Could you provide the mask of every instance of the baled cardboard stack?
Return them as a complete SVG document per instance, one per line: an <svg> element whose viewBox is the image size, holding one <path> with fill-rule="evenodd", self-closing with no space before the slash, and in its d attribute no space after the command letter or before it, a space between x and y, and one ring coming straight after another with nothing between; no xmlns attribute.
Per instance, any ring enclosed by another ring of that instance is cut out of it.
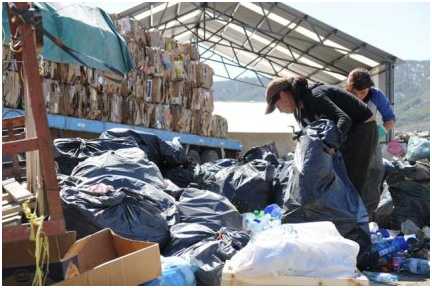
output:
<svg viewBox="0 0 432 288"><path fill-rule="evenodd" d="M219 116L212 115L214 104L212 88L214 71L207 64L199 62L199 55L197 47L191 43L182 44L171 38L162 38L160 31L144 31L134 22L123 19L116 23L127 43L135 65L134 69L124 78L113 73L94 69L78 65L59 63L43 60L39 62L48 113L84 118L93 120L108 121L205 136L226 137L227 129L226 120ZM18 108L22 97L22 86L17 72L7 68L3 73L3 98L6 107Z"/></svg>

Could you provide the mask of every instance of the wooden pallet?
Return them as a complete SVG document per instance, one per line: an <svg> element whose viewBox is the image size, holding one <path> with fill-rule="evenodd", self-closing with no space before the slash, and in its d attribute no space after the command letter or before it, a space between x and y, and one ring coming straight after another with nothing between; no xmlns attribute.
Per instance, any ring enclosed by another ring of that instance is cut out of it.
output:
<svg viewBox="0 0 432 288"><path fill-rule="evenodd" d="M348 278L344 279L313 277L291 276L271 276L251 278L252 277L240 277L231 271L229 261L227 261L224 267L221 284L223 286L369 286L369 280L362 274L355 278Z"/></svg>

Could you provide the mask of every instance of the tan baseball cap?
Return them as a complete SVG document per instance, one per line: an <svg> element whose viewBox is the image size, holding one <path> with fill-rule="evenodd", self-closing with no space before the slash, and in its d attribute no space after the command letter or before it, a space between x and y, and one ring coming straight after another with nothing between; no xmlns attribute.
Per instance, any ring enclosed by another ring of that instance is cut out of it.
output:
<svg viewBox="0 0 432 288"><path fill-rule="evenodd" d="M278 96L280 91L285 87L290 86L291 84L288 79L289 78L276 78L269 82L267 86L266 91L266 98L267 106L265 112L265 114L269 114L273 112L275 109L275 105L277 101L279 98Z"/></svg>

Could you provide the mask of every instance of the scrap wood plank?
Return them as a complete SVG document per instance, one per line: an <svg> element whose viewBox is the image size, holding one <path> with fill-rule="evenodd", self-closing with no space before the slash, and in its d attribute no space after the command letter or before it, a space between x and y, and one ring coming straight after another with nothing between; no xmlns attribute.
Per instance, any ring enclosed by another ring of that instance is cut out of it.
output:
<svg viewBox="0 0 432 288"><path fill-rule="evenodd" d="M2 216L4 217L11 214L22 211L21 210L21 206L18 204L7 204L9 205L2 206Z"/></svg>
<svg viewBox="0 0 432 288"><path fill-rule="evenodd" d="M6 226L17 225L21 223L21 216L19 215L18 215L5 219L2 220L2 226Z"/></svg>
<svg viewBox="0 0 432 288"><path fill-rule="evenodd" d="M16 181L9 181L11 182L3 183L2 185L4 190L11 195L12 199L16 200L15 201L20 203L33 197L33 194L24 187L19 183Z"/></svg>

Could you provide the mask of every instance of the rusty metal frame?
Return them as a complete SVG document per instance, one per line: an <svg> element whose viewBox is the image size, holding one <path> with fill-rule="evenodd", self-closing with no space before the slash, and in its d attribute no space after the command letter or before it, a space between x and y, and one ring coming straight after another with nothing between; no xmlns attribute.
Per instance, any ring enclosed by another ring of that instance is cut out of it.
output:
<svg viewBox="0 0 432 288"><path fill-rule="evenodd" d="M65 232L65 226L60 198L58 185L53 156L53 144L49 131L41 80L38 69L36 40L36 33L32 23L27 23L20 17L14 14L10 7L13 5L20 11L25 11L31 9L31 3L21 2L18 3L9 3L9 10L8 8L11 35L17 35L18 30L21 37L22 50L16 55L23 73L25 91L25 95L31 102L26 104L31 106L31 113L30 117L33 117L36 135L36 138L25 139L1 144L3 148L3 153L11 153L27 151L38 148L39 154L41 161L41 169L44 186L44 195L47 201L49 217L44 223L43 230L45 234L50 235L61 234ZM30 225L22 225L2 227L3 238L3 242L7 242L28 239L30 230ZM14 145L18 147L13 148Z"/></svg>

